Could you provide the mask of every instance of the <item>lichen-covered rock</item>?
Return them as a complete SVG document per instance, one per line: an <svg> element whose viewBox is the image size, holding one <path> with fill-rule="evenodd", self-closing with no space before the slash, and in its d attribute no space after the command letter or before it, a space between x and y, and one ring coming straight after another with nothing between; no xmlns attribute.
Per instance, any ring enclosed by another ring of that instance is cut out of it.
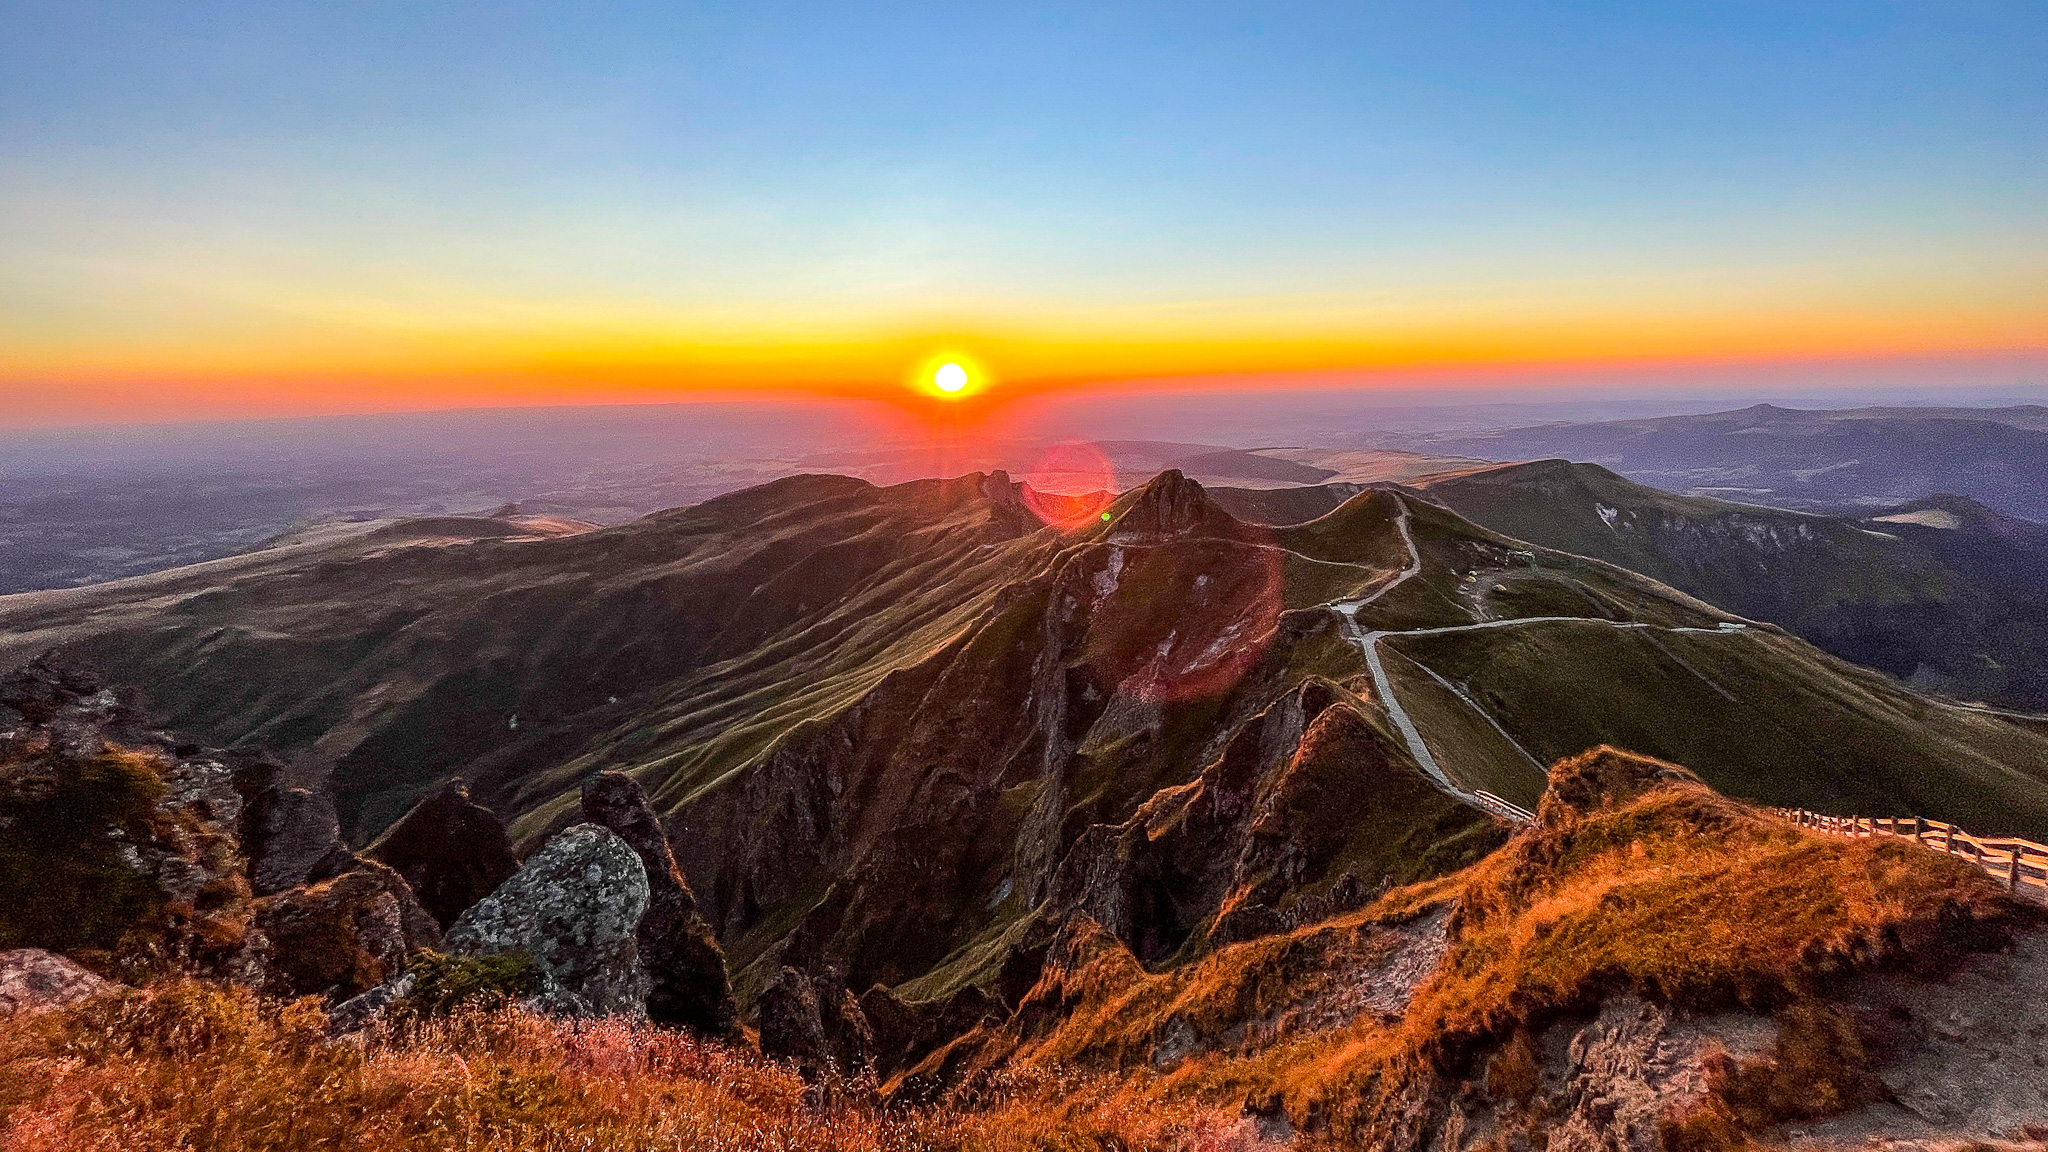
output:
<svg viewBox="0 0 2048 1152"><path fill-rule="evenodd" d="M593 824L578 824L549 841L498 889L463 913L447 934L447 945L456 955L520 951L533 958L546 980L567 995L552 1005L571 1014L645 1016L647 981L638 958L636 931L650 899L646 870L632 848L611 831Z"/></svg>
<svg viewBox="0 0 2048 1152"><path fill-rule="evenodd" d="M361 861L355 869L335 878L272 895L258 902L255 921L272 943L273 951L264 990L284 996L324 995L335 999L353 997L399 973L413 950L441 947L441 931L396 872L376 862Z"/></svg>
<svg viewBox="0 0 2048 1152"><path fill-rule="evenodd" d="M504 825L493 812L470 799L463 781L455 780L420 801L363 852L397 870L444 929L452 925L461 914L500 886L516 872L519 865Z"/></svg>
<svg viewBox="0 0 2048 1152"><path fill-rule="evenodd" d="M257 896L268 896L299 885L325 881L348 871L357 861L342 839L334 803L326 793L284 786L277 778L278 767L263 762L235 774L234 782L243 799L240 832L252 887Z"/></svg>
<svg viewBox="0 0 2048 1152"><path fill-rule="evenodd" d="M72 961L44 950L31 948L0 952L0 1019L18 1013L34 1013L60 1007L116 986Z"/></svg>
<svg viewBox="0 0 2048 1152"><path fill-rule="evenodd" d="M592 775L583 786L582 807L587 819L614 832L634 850L646 870L651 900L635 934L640 962L648 978L647 1014L655 1022L683 1026L710 1036L730 1036L738 1030L738 1014L722 948L698 911L694 895L677 865L665 830L639 783L623 773L608 771Z"/></svg>

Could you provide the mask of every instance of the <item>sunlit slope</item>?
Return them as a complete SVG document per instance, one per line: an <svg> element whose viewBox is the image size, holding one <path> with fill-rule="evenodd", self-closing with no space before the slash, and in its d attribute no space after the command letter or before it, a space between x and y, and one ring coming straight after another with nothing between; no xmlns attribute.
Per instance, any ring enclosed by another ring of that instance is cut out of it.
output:
<svg viewBox="0 0 2048 1152"><path fill-rule="evenodd" d="M977 477L880 490L855 479L801 476L613 529L556 538L507 533L501 538L400 535L268 552L105 586L0 599L0 644L12 659L54 644L72 645L119 680L142 685L165 722L228 745L263 746L291 758L309 778L330 778L354 829L366 834L395 816L426 784L496 750L542 743L572 750L590 728L624 725L670 735L679 719L657 708L672 684L708 683L692 717L709 732L744 741L744 722L835 692L837 674L852 671L855 694L894 663L912 663L963 623L946 616L994 592L1006 549L1038 526L999 483L1002 499L990 500Z"/></svg>
<svg viewBox="0 0 2048 1152"><path fill-rule="evenodd" d="M2048 706L2048 532L1957 498L1915 504L1915 513L1819 516L1665 493L1628 480L1596 465L1541 461L1454 474L1422 482L1427 491L1471 519L1512 536L1624 565L1746 616L1777 623L1845 659L1886 672L1921 688L2023 708Z"/></svg>

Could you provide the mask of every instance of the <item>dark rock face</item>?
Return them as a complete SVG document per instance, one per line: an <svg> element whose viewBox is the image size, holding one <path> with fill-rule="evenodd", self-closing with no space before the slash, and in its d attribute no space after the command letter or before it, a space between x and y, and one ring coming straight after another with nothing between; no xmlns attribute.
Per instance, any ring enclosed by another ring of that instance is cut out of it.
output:
<svg viewBox="0 0 2048 1152"><path fill-rule="evenodd" d="M444 930L466 910L500 886L516 872L519 866L504 826L494 813L471 800L462 781L456 780L421 801L366 849L365 854L395 869L406 881Z"/></svg>
<svg viewBox="0 0 2048 1152"><path fill-rule="evenodd" d="M912 1067L951 1041L983 1025L998 1026L1006 1015L1002 1005L978 987L970 984L944 1000L917 1004L906 1003L885 987L875 986L859 997L858 1004L872 1035L876 1079L885 1080L898 1072Z"/></svg>
<svg viewBox="0 0 2048 1152"><path fill-rule="evenodd" d="M615 834L595 824L578 824L551 839L498 889L463 913L446 935L450 950L460 955L519 951L533 958L544 979L542 1006L571 1015L644 1017L648 984L637 953L636 930L650 903L646 870L633 850Z"/></svg>
<svg viewBox="0 0 2048 1152"><path fill-rule="evenodd" d="M835 1077L852 1081L873 1076L877 1038L859 1002L833 971L811 976L785 965L757 1002L757 1020L763 1054L793 1063L806 1079L814 1082Z"/></svg>
<svg viewBox="0 0 2048 1152"><path fill-rule="evenodd" d="M729 1036L738 1030L738 1013L722 950L706 921L698 914L696 901L676 862L662 824L638 782L620 772L606 771L592 776L584 785L581 807L587 819L612 831L636 853L645 869L650 892L649 905L637 928L636 939L640 963L648 979L647 1015L657 1023L679 1025L709 1036Z"/></svg>
<svg viewBox="0 0 2048 1152"><path fill-rule="evenodd" d="M19 1013L35 1013L60 1007L116 986L72 961L44 950L30 948L0 952L0 1019Z"/></svg>
<svg viewBox="0 0 2048 1152"><path fill-rule="evenodd" d="M1169 959L1200 931L1214 945L1266 935L1361 904L1384 886L1453 870L1505 838L1493 819L1443 793L1395 755L1387 740L1325 682L1311 678L1241 727L1190 787L1163 791L1121 824L1091 826L1064 859L1052 895L1055 916L1080 911L1150 964Z"/></svg>
<svg viewBox="0 0 2048 1152"><path fill-rule="evenodd" d="M412 950L442 947L440 929L396 872L376 862L360 861L355 869L331 879L267 897L257 903L256 922L273 943L273 955L264 985L265 991L287 996L325 995L335 1000L354 996L398 974Z"/></svg>
<svg viewBox="0 0 2048 1152"><path fill-rule="evenodd" d="M1227 534L1243 526L1212 501L1199 483L1187 477L1176 468L1159 474L1138 490L1137 498L1116 520L1116 531L1158 536L1167 536L1207 531Z"/></svg>
<svg viewBox="0 0 2048 1152"><path fill-rule="evenodd" d="M260 764L236 773L235 786L244 799L240 823L243 851L248 858L251 886L258 896L269 896L296 886L327 880L344 873L357 861L343 841L334 804L325 793L286 787L276 780L277 766Z"/></svg>

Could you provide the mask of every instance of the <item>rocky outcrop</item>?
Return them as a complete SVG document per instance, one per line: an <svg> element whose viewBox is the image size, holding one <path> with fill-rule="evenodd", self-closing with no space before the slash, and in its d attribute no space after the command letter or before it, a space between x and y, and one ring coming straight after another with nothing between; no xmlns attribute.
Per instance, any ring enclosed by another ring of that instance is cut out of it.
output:
<svg viewBox="0 0 2048 1152"><path fill-rule="evenodd" d="M1237 730L1214 762L1186 787L1162 790L1122 824L1090 827L1063 860L1051 905L1060 914L1078 911L1126 944L1145 963L1163 962L1199 931L1214 945L1266 935L1359 907L1388 886L1454 870L1506 839L1499 822L1435 788L1331 683L1311 678Z"/></svg>
<svg viewBox="0 0 2048 1152"><path fill-rule="evenodd" d="M1113 523L1114 532L1158 536L1209 533L1226 535L1245 527L1210 499L1200 483L1187 477L1179 469L1168 469L1140 487Z"/></svg>
<svg viewBox="0 0 2048 1152"><path fill-rule="evenodd" d="M500 886L519 868L506 827L491 810L471 800L463 782L456 779L422 800L364 850L364 854L395 869L412 888L417 897L445 930L464 912Z"/></svg>
<svg viewBox="0 0 2048 1152"><path fill-rule="evenodd" d="M350 869L357 860L342 839L333 800L323 792L285 786L278 778L280 767L269 763L260 763L235 773L234 783L243 800L239 832L253 890L257 896L268 896L296 886L330 879Z"/></svg>
<svg viewBox="0 0 2048 1152"><path fill-rule="evenodd" d="M653 1022L682 1026L709 1036L730 1036L738 1030L738 1012L721 947L697 909L696 901L676 862L666 833L640 785L624 773L605 771L588 778L582 792L582 809L587 820L611 830L635 852L646 871L650 901L636 931L637 956L648 983L646 1013Z"/></svg>
<svg viewBox="0 0 2048 1152"><path fill-rule="evenodd" d="M236 832L243 805L223 758L148 730L135 710L84 671L44 657L0 682L0 947L40 947L72 956L103 972L139 979L175 968L260 983L268 942L250 923L250 890Z"/></svg>
<svg viewBox="0 0 2048 1152"><path fill-rule="evenodd" d="M441 948L442 932L396 871L372 861L359 861L354 869L337 877L263 898L256 906L256 922L272 943L273 953L264 986L267 992L287 996L323 995L335 1000L353 997L398 974L413 950Z"/></svg>
<svg viewBox="0 0 2048 1152"><path fill-rule="evenodd" d="M499 888L464 912L447 933L447 944L454 954L526 953L539 967L544 984L543 999L568 1014L595 1016L645 1016L648 981L638 958L636 930L649 905L648 873L631 847L609 830L593 824L577 824L551 839Z"/></svg>
<svg viewBox="0 0 2048 1152"><path fill-rule="evenodd" d="M999 1025L1007 1014L1002 1004L975 985L968 985L944 1000L908 1004L888 989L876 985L858 998L858 1006L869 1027L873 1045L873 1067L878 1080L886 1081L897 1073L915 1066L943 1046L979 1027Z"/></svg>
<svg viewBox="0 0 2048 1152"><path fill-rule="evenodd" d="M793 1063L808 1081L870 1079L874 1076L875 1034L860 1004L833 971L814 976L784 965L757 1002L758 1027L763 1054Z"/></svg>
<svg viewBox="0 0 2048 1152"><path fill-rule="evenodd" d="M0 1018L22 1013L35 1013L57 1008L117 986L68 959L40 949L29 948L0 952Z"/></svg>
<svg viewBox="0 0 2048 1152"><path fill-rule="evenodd" d="M1538 809L1538 823L1548 828L1593 812L1598 809L1624 803L1664 783L1700 784L1698 777L1681 766L1604 744L1575 756L1557 761L1549 770L1546 789Z"/></svg>

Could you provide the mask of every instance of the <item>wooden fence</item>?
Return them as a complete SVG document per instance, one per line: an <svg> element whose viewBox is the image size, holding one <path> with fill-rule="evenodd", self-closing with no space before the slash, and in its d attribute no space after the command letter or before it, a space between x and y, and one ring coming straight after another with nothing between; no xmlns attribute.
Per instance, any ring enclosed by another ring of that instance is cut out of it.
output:
<svg viewBox="0 0 2048 1152"><path fill-rule="evenodd" d="M1512 803L1490 792L1481 790L1471 794L1481 808L1517 824L1527 825L1534 822L1534 814L1530 811Z"/></svg>
<svg viewBox="0 0 2048 1152"><path fill-rule="evenodd" d="M1916 841L1926 846L1969 859L2005 885L2015 895L2048 904L2048 847L2020 839L1976 837L1953 825L1917 817L1898 818L1825 815L1800 809L1772 809L1800 827L1826 833L1859 838L1887 835Z"/></svg>

